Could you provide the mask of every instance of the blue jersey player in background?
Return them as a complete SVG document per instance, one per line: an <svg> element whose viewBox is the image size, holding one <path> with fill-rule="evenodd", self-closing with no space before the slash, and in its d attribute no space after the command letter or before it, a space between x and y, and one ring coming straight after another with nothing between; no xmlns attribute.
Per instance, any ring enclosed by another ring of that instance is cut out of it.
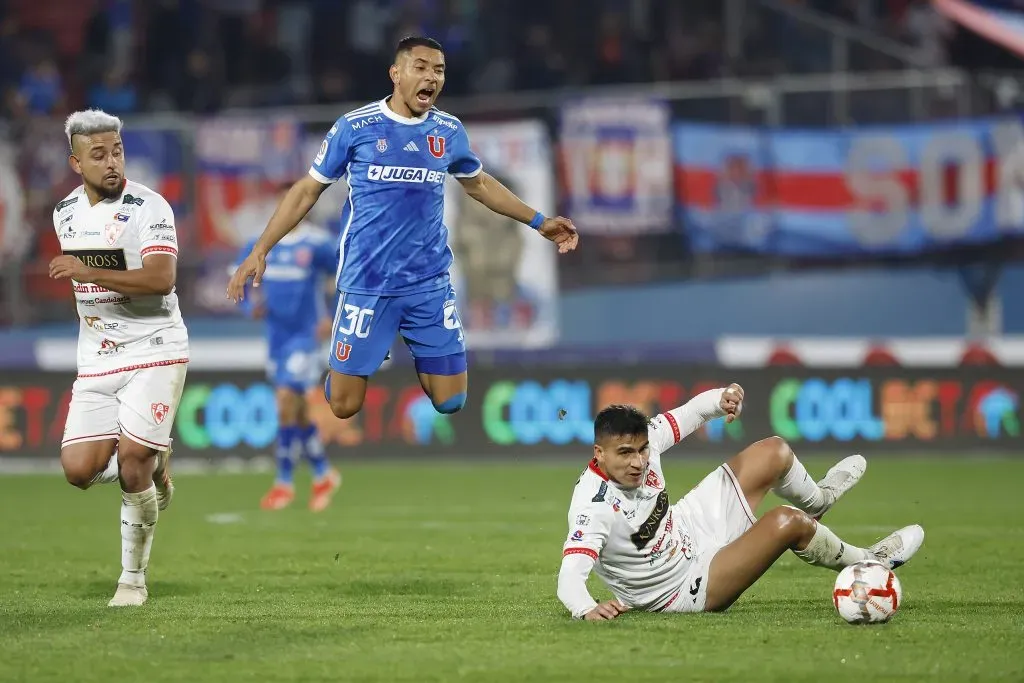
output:
<svg viewBox="0 0 1024 683"><path fill-rule="evenodd" d="M453 256L447 242L448 231L443 222L445 178L454 176L470 196L493 211L531 226L565 253L577 248L578 234L571 221L562 217L548 218L530 207L483 170L459 118L433 108L445 82L445 59L441 45L432 39L413 37L401 40L389 73L394 87L391 96L342 115L327 134L307 176L297 181L282 200L269 224L229 283L227 296L241 301L249 277L258 288L264 278L270 249L299 223L329 185L345 177L350 189L343 215L337 283L339 294L325 393L335 416L348 419L362 408L368 379L385 359L396 334L401 335L412 353L421 385L437 411L453 414L465 405L468 385L465 341L449 276Z"/></svg>
<svg viewBox="0 0 1024 683"><path fill-rule="evenodd" d="M329 464L315 426L310 422L305 397L307 390L319 384L322 373L322 363L319 351L322 337L330 333L323 281L325 274L335 275L338 261L337 244L331 233L303 222L300 227L283 238L267 253L259 296L249 296L242 304L247 314L265 321L269 355L267 372L269 380L275 388L278 416L278 432L276 452L277 473L274 485L261 501L261 508L279 511L294 501L293 473L295 460L301 451L313 469L313 483L309 506L312 511L324 510L341 482L340 474ZM239 264L251 252L255 241L251 241L240 253Z"/></svg>

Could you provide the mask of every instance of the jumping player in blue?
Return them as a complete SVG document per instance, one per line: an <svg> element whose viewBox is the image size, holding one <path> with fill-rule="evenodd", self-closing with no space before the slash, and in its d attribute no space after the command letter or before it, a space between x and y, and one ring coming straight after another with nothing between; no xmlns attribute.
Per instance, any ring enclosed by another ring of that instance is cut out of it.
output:
<svg viewBox="0 0 1024 683"><path fill-rule="evenodd" d="M340 475L329 463L315 425L310 422L305 397L306 391L319 383L322 372L318 351L321 324L328 322L322 276L336 273L338 258L336 242L328 232L303 222L301 227L280 240L266 257L259 298L252 296L244 300L243 308L251 317L265 319L269 354L267 374L275 389L278 414L278 432L276 452L277 473L274 485L260 502L264 510L280 510L294 501L293 469L297 454L301 452L309 462L313 472L313 484L309 504L311 510L320 511L327 507L333 494L340 484ZM253 250L253 240L239 255L240 262Z"/></svg>
<svg viewBox="0 0 1024 683"><path fill-rule="evenodd" d="M264 231L230 281L227 297L240 301L249 278L259 288L267 265L267 253L301 221L329 185L344 177L351 189L344 210L337 283L339 297L325 393L335 416L349 418L361 410L369 378L386 357L396 334L401 334L413 356L421 385L437 411L451 414L464 407L468 390L465 341L448 272L454 258L447 244L448 230L443 223L444 185L447 175L455 176L469 195L491 210L533 227L564 254L577 248L579 235L569 218L549 218L531 208L483 170L459 118L433 108L445 82L445 59L441 45L432 39L413 37L400 41L389 73L394 87L391 96L345 114L331 127L307 175L293 184Z"/></svg>

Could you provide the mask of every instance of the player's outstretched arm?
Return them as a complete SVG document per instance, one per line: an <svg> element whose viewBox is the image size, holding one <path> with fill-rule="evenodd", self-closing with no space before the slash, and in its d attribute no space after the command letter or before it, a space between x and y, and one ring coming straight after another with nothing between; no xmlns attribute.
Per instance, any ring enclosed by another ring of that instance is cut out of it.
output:
<svg viewBox="0 0 1024 683"><path fill-rule="evenodd" d="M723 389L714 389L703 392L692 398L683 405L656 416L651 422L649 437L652 446L661 452L678 443L684 438L697 430L710 420L724 416L727 422L733 422L741 413L744 394L741 386L734 383Z"/></svg>
<svg viewBox="0 0 1024 683"><path fill-rule="evenodd" d="M575 249L579 241L579 235L571 220L560 216L549 218L528 206L509 189L486 172L480 172L471 177L457 177L467 194L491 210L537 229L540 234L557 245L560 253L566 253Z"/></svg>
<svg viewBox="0 0 1024 683"><path fill-rule="evenodd" d="M167 295L173 291L176 279L176 256L164 253L144 255L142 268L120 271L95 268L87 266L75 256L65 255L55 257L49 264L49 276L54 279L71 279L76 282L93 284L126 296Z"/></svg>
<svg viewBox="0 0 1024 683"><path fill-rule="evenodd" d="M558 578L558 597L575 619L592 620L611 620L629 608L614 599L598 604L589 593L586 582L596 561L590 556L582 553L564 555Z"/></svg>
<svg viewBox="0 0 1024 683"><path fill-rule="evenodd" d="M259 287L266 266L265 259L271 248L296 227L303 219L329 185L320 182L308 175L299 179L289 190L279 204L266 228L257 240L249 254L238 267L230 280L227 290L227 298L239 303L244 299L246 283L251 279L254 287Z"/></svg>

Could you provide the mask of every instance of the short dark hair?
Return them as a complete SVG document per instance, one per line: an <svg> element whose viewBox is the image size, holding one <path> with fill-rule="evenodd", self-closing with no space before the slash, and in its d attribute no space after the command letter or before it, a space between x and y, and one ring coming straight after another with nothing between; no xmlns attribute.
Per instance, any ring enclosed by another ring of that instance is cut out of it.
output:
<svg viewBox="0 0 1024 683"><path fill-rule="evenodd" d="M647 435L650 419L644 412L633 406L628 405L614 404L606 407L599 412L595 418L594 425L595 441L601 441L610 437L619 436L634 437L632 436Z"/></svg>
<svg viewBox="0 0 1024 683"><path fill-rule="evenodd" d="M442 45L436 40L432 38L424 36L407 36L399 41L395 53L396 57L404 52L408 52L417 47L425 47L437 50L443 53L444 51Z"/></svg>

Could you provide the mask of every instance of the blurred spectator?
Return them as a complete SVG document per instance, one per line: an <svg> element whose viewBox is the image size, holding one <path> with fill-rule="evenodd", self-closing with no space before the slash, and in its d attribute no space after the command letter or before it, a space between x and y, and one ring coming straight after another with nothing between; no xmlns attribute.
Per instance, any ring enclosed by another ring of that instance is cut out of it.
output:
<svg viewBox="0 0 1024 683"><path fill-rule="evenodd" d="M539 22L530 25L526 31L522 52L522 59L518 62L515 87L522 90L549 89L558 87L567 81L566 61L559 48L555 43L550 25Z"/></svg>
<svg viewBox="0 0 1024 683"><path fill-rule="evenodd" d="M211 52L203 48L195 47L188 53L185 69L186 73L176 97L177 108L196 113L212 113L220 108L223 98L223 68L215 59Z"/></svg>
<svg viewBox="0 0 1024 683"><path fill-rule="evenodd" d="M54 113L63 107L64 101L63 85L61 76L54 59L50 57L43 57L37 61L22 75L18 88L18 97L24 101L27 111L31 114L44 115Z"/></svg>
<svg viewBox="0 0 1024 683"><path fill-rule="evenodd" d="M136 90L135 86L128 82L125 72L118 67L113 67L107 73L103 81L89 90L88 105L93 108L101 109L116 115L124 115L134 113L137 109L138 103Z"/></svg>
<svg viewBox="0 0 1024 683"><path fill-rule="evenodd" d="M336 65L328 65L318 76L314 87L316 104L336 104L353 100L351 93L351 81L346 71Z"/></svg>
<svg viewBox="0 0 1024 683"><path fill-rule="evenodd" d="M0 94L17 83L22 72L22 66L17 47L17 40L19 28L17 18L12 14L8 13L0 15Z"/></svg>

